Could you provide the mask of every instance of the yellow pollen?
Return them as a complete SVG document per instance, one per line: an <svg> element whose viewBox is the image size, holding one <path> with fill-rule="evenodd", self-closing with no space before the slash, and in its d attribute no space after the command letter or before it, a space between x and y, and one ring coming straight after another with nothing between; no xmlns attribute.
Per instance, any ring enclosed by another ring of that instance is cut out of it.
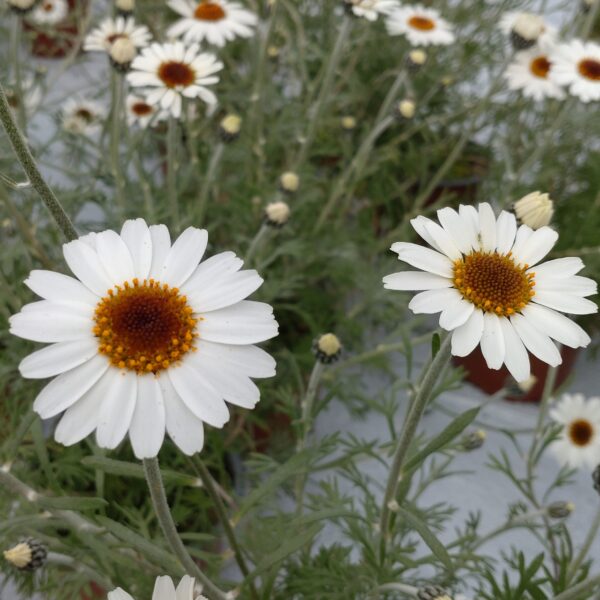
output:
<svg viewBox="0 0 600 600"><path fill-rule="evenodd" d="M93 331L98 340L98 351L106 356L114 366L140 373L155 373L168 368L188 352L195 349L193 344L197 335L196 329L197 319L193 318L193 309L188 305L185 297L180 295L178 289L152 280L141 281L134 279L131 284L127 282L108 291L96 306Z"/></svg>
<svg viewBox="0 0 600 600"><path fill-rule="evenodd" d="M533 273L526 273L528 265L518 266L513 259L510 254L505 255L476 251L455 262L453 282L455 287L462 295L466 299L485 312L492 312L500 316L509 316L523 309L530 301L535 294L533 289L535 282Z"/></svg>

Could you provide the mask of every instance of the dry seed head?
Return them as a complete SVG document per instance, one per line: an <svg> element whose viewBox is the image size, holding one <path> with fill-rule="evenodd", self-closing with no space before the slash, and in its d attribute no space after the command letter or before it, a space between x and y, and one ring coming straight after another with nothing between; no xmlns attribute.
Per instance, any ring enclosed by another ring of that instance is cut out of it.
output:
<svg viewBox="0 0 600 600"><path fill-rule="evenodd" d="M281 227L288 222L291 212L289 205L281 200L277 202L269 203L265 209L265 216L267 224L274 227Z"/></svg>
<svg viewBox="0 0 600 600"><path fill-rule="evenodd" d="M551 221L554 211L554 204L547 193L543 193L536 191L523 197L514 204L514 210L519 221L535 230L548 225Z"/></svg>
<svg viewBox="0 0 600 600"><path fill-rule="evenodd" d="M299 188L300 182L300 178L296 173L292 172L284 172L280 177L280 186L283 191L289 193L295 193Z"/></svg>

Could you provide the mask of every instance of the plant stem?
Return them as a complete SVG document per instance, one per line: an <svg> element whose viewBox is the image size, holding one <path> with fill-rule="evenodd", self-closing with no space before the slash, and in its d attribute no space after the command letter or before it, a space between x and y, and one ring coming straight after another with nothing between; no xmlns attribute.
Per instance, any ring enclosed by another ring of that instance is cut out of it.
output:
<svg viewBox="0 0 600 600"><path fill-rule="evenodd" d="M385 98L381 105L375 120L374 123L377 124L389 114L392 105L400 89L404 85L407 76L407 72L405 68L403 68L396 77Z"/></svg>
<svg viewBox="0 0 600 600"><path fill-rule="evenodd" d="M447 335L434 359L430 363L426 371L406 417L400 437L397 443L385 491L381 513L380 524L381 546L381 557L382 563L385 558L386 549L389 536L390 516L390 509L389 504L395 499L400 481L402 477L402 469L420 420L430 398L434 387L443 369L450 359L451 355L451 335Z"/></svg>
<svg viewBox="0 0 600 600"><path fill-rule="evenodd" d="M124 219L125 211L124 185L121 168L119 152L120 148L121 126L121 120L122 112L124 79L122 74L118 73L113 68L112 79L112 101L110 143L110 161L112 174L115 182L115 188L116 204L120 213L120 217Z"/></svg>
<svg viewBox="0 0 600 600"><path fill-rule="evenodd" d="M172 226L177 230L179 229L180 218L179 211L179 206L177 194L177 151L178 139L177 141L178 125L177 121L173 116L169 116L168 120L167 143L167 193L168 203L171 213Z"/></svg>
<svg viewBox="0 0 600 600"><path fill-rule="evenodd" d="M252 240L249 247L245 257L245 264L247 268L251 265L255 255L263 240L267 234L269 230L269 226L267 224L263 223L255 236Z"/></svg>
<svg viewBox="0 0 600 600"><path fill-rule="evenodd" d="M600 529L600 510L599 508L583 544L579 552L571 564L568 570L566 579L567 583L573 580L576 575L579 568L585 559Z"/></svg>
<svg viewBox="0 0 600 600"><path fill-rule="evenodd" d="M57 198L42 176L24 138L13 117L4 89L0 83L0 119L16 155L32 186L38 194L67 240L71 241L78 237L77 231Z"/></svg>
<svg viewBox="0 0 600 600"><path fill-rule="evenodd" d="M230 545L234 553L235 558L240 570L248 582L252 598L257 600L259 596L253 580L248 578L250 573L241 548L237 540L233 526L227 514L226 508L217 489L214 479L202 460L198 459L196 463L200 477L213 502L218 515L221 522Z"/></svg>
<svg viewBox="0 0 600 600"><path fill-rule="evenodd" d="M583 592L588 592L600 585L600 574L599 574L579 584L574 586L555 596L554 596L552 600L581 600ZM589 599L589 595L585 597Z"/></svg>
<svg viewBox="0 0 600 600"><path fill-rule="evenodd" d="M17 115L19 127L24 131L26 130L26 112L25 101L23 91L20 55L20 49L22 26L23 26L21 17L15 13L12 29L10 33L11 43L10 47L11 57L11 62L14 68L14 78L15 94L17 101Z"/></svg>
<svg viewBox="0 0 600 600"><path fill-rule="evenodd" d="M206 213L209 194L211 186L216 174L222 158L225 146L225 144L221 141L216 146L213 151L205 177L202 186L199 198L198 221L198 226L202 225Z"/></svg>
<svg viewBox="0 0 600 600"><path fill-rule="evenodd" d="M195 577L204 585L209 596L217 600L227 600L227 595L216 586L201 570L186 549L178 533L169 507L157 458L143 459L144 472L157 518L171 549L189 575Z"/></svg>

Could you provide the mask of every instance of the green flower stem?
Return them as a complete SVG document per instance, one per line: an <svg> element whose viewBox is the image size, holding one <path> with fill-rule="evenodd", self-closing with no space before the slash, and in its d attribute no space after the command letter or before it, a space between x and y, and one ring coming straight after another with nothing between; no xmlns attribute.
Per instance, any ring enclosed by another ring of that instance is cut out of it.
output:
<svg viewBox="0 0 600 600"><path fill-rule="evenodd" d="M248 249L245 256L245 264L248 268L252 263L255 255L268 233L270 228L267 224L263 223L259 229L257 233L252 240Z"/></svg>
<svg viewBox="0 0 600 600"><path fill-rule="evenodd" d="M207 171L202 185L199 198L198 219L199 227L203 223L207 208L208 199L212 184L218 171L219 166L221 162L225 147L225 144L221 141L215 146L211 156Z"/></svg>
<svg viewBox="0 0 600 600"><path fill-rule="evenodd" d="M177 137L178 133L178 122L173 116L169 116L168 120L167 143L167 194L168 204L171 214L172 226L178 231L180 222L179 205L177 193L177 172L178 166L177 159L178 141Z"/></svg>
<svg viewBox="0 0 600 600"><path fill-rule="evenodd" d="M17 102L17 117L19 126L24 132L26 129L26 115L25 100L23 92L21 67L20 56L20 50L22 26L22 19L19 15L15 14L13 24L10 33L10 59L14 69L15 91Z"/></svg>
<svg viewBox="0 0 600 600"><path fill-rule="evenodd" d="M594 2L584 22L581 32L580 37L585 40L588 40L592 33L597 16L600 14L600 2Z"/></svg>
<svg viewBox="0 0 600 600"><path fill-rule="evenodd" d="M138 152L134 152L132 155L132 161L138 177L138 182L141 188L144 199L145 209L147 217L153 222L156 217L156 211L154 199L149 181Z"/></svg>
<svg viewBox="0 0 600 600"><path fill-rule="evenodd" d="M585 559L600 529L600 508L598 510L591 526L588 531L587 535L581 548L571 564L568 570L566 579L567 583L571 582L575 577L579 568Z"/></svg>
<svg viewBox="0 0 600 600"><path fill-rule="evenodd" d="M391 592L389 591L398 592L416 598L419 590L416 587L405 584L399 583L394 582L381 585L371 594L371 597L378 598L380 592Z"/></svg>
<svg viewBox="0 0 600 600"><path fill-rule="evenodd" d="M598 574L593 577L579 584L574 586L555 596L554 596L552 600L578 600L584 597L583 592L590 592L600 586L600 574ZM586 595L585 598L591 598L591 595Z"/></svg>
<svg viewBox="0 0 600 600"><path fill-rule="evenodd" d="M157 458L143 459L144 472L158 521L171 549L189 575L197 578L203 585L207 594L211 599L220 600L227 600L227 595L216 586L204 573L198 566L186 549L177 531L168 503Z"/></svg>
<svg viewBox="0 0 600 600"><path fill-rule="evenodd" d="M55 195L42 176L24 138L13 117L4 89L0 83L0 119L18 159L32 186L48 209L51 215L65 237L69 241L76 239L78 235L73 224Z"/></svg>
<svg viewBox="0 0 600 600"><path fill-rule="evenodd" d="M301 141L301 147L291 170L297 172L304 163L315 136L318 125L329 96L332 90L332 84L334 75L337 68L352 27L352 17L345 16L342 23L335 45L329 57L325 70L318 97L309 111L308 119L309 123L307 131L304 137Z"/></svg>
<svg viewBox="0 0 600 600"><path fill-rule="evenodd" d="M53 552L49 552L46 559L47 564L55 566L66 567L72 570L80 573L85 576L91 581L98 584L106 590L113 589L115 586L111 580L94 569L70 556Z"/></svg>
<svg viewBox="0 0 600 600"><path fill-rule="evenodd" d="M385 98L379 110L374 122L375 124L379 124L390 112L392 105L398 94L398 93L405 83L407 78L407 73L406 69L402 69L396 77Z"/></svg>
<svg viewBox="0 0 600 600"><path fill-rule="evenodd" d="M258 600L259 596L253 580L249 579L250 571L245 560L242 549L239 544L231 521L227 514L227 510L220 495L215 482L211 474L203 461L199 459L195 463L204 486L210 496L216 511L223 526L225 533L235 557L237 563L248 584L251 595L253 599Z"/></svg>
<svg viewBox="0 0 600 600"><path fill-rule="evenodd" d="M385 559L386 550L390 535L389 531L391 511L389 505L395 499L400 481L403 475L402 469L421 418L441 373L451 357L451 335L447 335L443 341L438 352L425 371L404 423L403 428L396 446L384 496L380 521L381 549L381 561Z"/></svg>
<svg viewBox="0 0 600 600"><path fill-rule="evenodd" d="M120 146L122 126L122 119L124 96L124 78L122 74L113 71L112 76L112 89L113 93L112 97L110 141L110 146L109 150L111 170L115 182L116 204L120 213L120 217L123 219L125 215L124 181L121 169L120 152Z"/></svg>

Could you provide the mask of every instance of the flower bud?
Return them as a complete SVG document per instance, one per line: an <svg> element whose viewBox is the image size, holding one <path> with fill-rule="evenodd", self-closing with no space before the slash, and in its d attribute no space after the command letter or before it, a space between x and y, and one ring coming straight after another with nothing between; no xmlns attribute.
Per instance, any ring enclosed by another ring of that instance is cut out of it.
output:
<svg viewBox="0 0 600 600"><path fill-rule="evenodd" d="M410 71L415 72L419 70L425 63L427 59L427 54L424 50L420 49L414 49L409 52L407 58L407 65Z"/></svg>
<svg viewBox="0 0 600 600"><path fill-rule="evenodd" d="M547 193L543 194L538 191L535 191L523 197L514 204L514 210L519 221L535 230L550 223L554 212L553 202Z"/></svg>
<svg viewBox="0 0 600 600"><path fill-rule="evenodd" d="M133 12L135 8L135 0L115 0L115 6L117 10L125 15L127 15Z"/></svg>
<svg viewBox="0 0 600 600"><path fill-rule="evenodd" d="M526 394L531 391L531 390L537 383L538 379L535 375L531 374L528 378L524 380L516 383L520 391Z"/></svg>
<svg viewBox="0 0 600 600"><path fill-rule="evenodd" d="M123 72L128 71L131 64L137 53L136 47L130 38L126 37L120 37L115 40L110 47L109 54L112 66L116 69Z"/></svg>
<svg viewBox="0 0 600 600"><path fill-rule="evenodd" d="M416 110L416 106L413 100L408 99L404 99L399 102L396 106L396 113L398 117L404 120L409 120L413 118L415 114Z"/></svg>
<svg viewBox="0 0 600 600"><path fill-rule="evenodd" d="M515 50L523 50L532 47L537 42L539 38L545 30L545 24L543 18L535 14L523 12L517 16L513 24L511 32L511 40Z"/></svg>
<svg viewBox="0 0 600 600"><path fill-rule="evenodd" d="M452 600L452 598L446 590L439 586L434 586L433 585L420 588L417 592L417 600Z"/></svg>
<svg viewBox="0 0 600 600"><path fill-rule="evenodd" d="M219 135L224 142L231 142L235 140L239 137L241 128L242 118L235 114L227 114L221 121L219 125Z"/></svg>
<svg viewBox="0 0 600 600"><path fill-rule="evenodd" d="M47 549L42 543L30 537L22 540L15 546L3 552L4 558L10 563L20 570L33 571L38 569L45 564L47 556Z"/></svg>
<svg viewBox="0 0 600 600"><path fill-rule="evenodd" d="M281 200L277 202L269 203L265 209L265 221L268 226L281 228L288 222L291 212L289 205Z"/></svg>
<svg viewBox="0 0 600 600"><path fill-rule="evenodd" d="M21 14L25 14L31 11L35 6L37 4L37 0L7 0L7 3L10 9L17 13Z"/></svg>
<svg viewBox="0 0 600 600"><path fill-rule="evenodd" d="M285 192L289 194L293 194L297 192L299 188L300 182L300 178L296 173L292 172L284 172L280 177L279 181L281 189Z"/></svg>
<svg viewBox="0 0 600 600"><path fill-rule="evenodd" d="M472 451L478 449L483 446L487 436L486 431L479 429L465 434L462 439L461 444L465 451Z"/></svg>
<svg viewBox="0 0 600 600"><path fill-rule="evenodd" d="M574 511L575 507L574 503L567 501L558 501L549 505L547 508L548 515L552 518L557 519L562 519L567 517Z"/></svg>
<svg viewBox="0 0 600 600"><path fill-rule="evenodd" d="M340 123L342 128L346 131L352 131L356 128L357 122L355 118L355 117L348 115L342 117Z"/></svg>
<svg viewBox="0 0 600 600"><path fill-rule="evenodd" d="M319 361L325 364L329 364L338 360L341 354L342 346L338 337L332 333L327 333L314 340L313 345L313 352Z"/></svg>
<svg viewBox="0 0 600 600"><path fill-rule="evenodd" d="M269 45L267 48L267 55L269 59L274 61L278 59L281 52L281 50L278 46L274 45Z"/></svg>

